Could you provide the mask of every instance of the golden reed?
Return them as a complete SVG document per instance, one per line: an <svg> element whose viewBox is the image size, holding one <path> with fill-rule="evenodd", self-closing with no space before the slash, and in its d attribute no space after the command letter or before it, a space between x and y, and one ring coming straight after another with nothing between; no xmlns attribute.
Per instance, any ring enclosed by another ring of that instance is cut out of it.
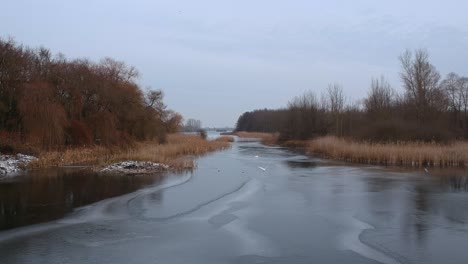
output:
<svg viewBox="0 0 468 264"><path fill-rule="evenodd" d="M327 136L311 140L306 143L306 148L309 153L314 154L318 154L327 158L367 164L391 165L424 167L428 166L449 167L465 166L468 162L468 142L456 142L449 144L428 143L420 142L376 143L362 142L358 142L331 136Z"/></svg>
<svg viewBox="0 0 468 264"><path fill-rule="evenodd" d="M44 152L38 155L38 160L29 164L28 168L33 169L57 166L72 165L89 165L104 166L115 162L127 160L148 161L167 164L175 169L193 168L195 165L192 158L212 151L221 150L229 147L229 142L218 140L210 141L203 139L198 135L176 134L172 134L168 136L167 143L163 144L154 141L150 141L138 143L133 147L125 149L121 148L108 148L100 146L96 146L79 148L72 148L61 151L54 151Z"/></svg>
<svg viewBox="0 0 468 264"><path fill-rule="evenodd" d="M236 132L235 135L241 138L256 138L261 139L262 143L269 145L276 144L278 140L279 134L277 133L270 133L252 132Z"/></svg>

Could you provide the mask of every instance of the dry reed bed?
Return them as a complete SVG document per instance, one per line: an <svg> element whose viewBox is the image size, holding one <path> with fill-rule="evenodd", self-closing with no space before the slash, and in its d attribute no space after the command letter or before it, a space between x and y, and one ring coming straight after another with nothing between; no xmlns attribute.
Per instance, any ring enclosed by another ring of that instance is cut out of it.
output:
<svg viewBox="0 0 468 264"><path fill-rule="evenodd" d="M447 145L432 143L421 143L417 142L407 143L382 144L362 142L356 142L331 136L327 136L311 140L307 143L307 148L308 152L318 154L328 158L360 163L386 165L413 166L421 167L422 166L433 166L446 167L465 166L468 162L468 142L457 142Z"/></svg>
<svg viewBox="0 0 468 264"><path fill-rule="evenodd" d="M224 142L234 142L234 138L231 136L221 136L217 138L216 137L215 141Z"/></svg>
<svg viewBox="0 0 468 264"><path fill-rule="evenodd" d="M41 153L36 161L29 164L28 168L33 169L57 166L74 165L72 164L103 166L116 162L128 160L143 161L148 161L166 164L175 169L193 168L195 165L193 160L193 156L198 156L212 151L221 150L229 147L229 143L225 141L210 141L203 139L198 135L176 134L168 135L168 142L165 144L161 144L151 141L147 142L137 143L134 147L125 149L119 148L106 148L101 146L67 149L63 151L53 151Z"/></svg>
<svg viewBox="0 0 468 264"><path fill-rule="evenodd" d="M282 142L281 145L282 146L290 148L306 148L308 145L309 141L303 140L287 140L289 141Z"/></svg>
<svg viewBox="0 0 468 264"><path fill-rule="evenodd" d="M279 135L278 133L270 133L252 132L236 132L235 135L241 138L256 138L261 139L261 140L263 144L272 145L277 143Z"/></svg>

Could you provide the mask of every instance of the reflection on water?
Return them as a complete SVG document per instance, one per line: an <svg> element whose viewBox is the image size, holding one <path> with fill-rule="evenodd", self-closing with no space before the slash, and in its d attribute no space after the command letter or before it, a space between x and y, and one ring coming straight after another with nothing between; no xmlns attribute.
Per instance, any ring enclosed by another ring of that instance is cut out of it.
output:
<svg viewBox="0 0 468 264"><path fill-rule="evenodd" d="M387 177L368 177L365 179L367 191L372 192L380 192L393 188L397 183L394 179Z"/></svg>
<svg viewBox="0 0 468 264"><path fill-rule="evenodd" d="M451 169L453 170L443 170L436 172L436 175L439 176L440 181L442 181L441 184L442 185L448 186L451 191L468 192L468 172L465 170L457 170Z"/></svg>
<svg viewBox="0 0 468 264"><path fill-rule="evenodd" d="M468 223L468 203L466 202L468 197L468 174L466 170L462 169L433 169L427 173L423 171L409 172L398 170L400 173L388 172L387 177L384 177L386 170L382 169L380 173L370 175L362 178L366 184L366 189L371 192L384 193L387 205L396 204L395 208L388 210L401 216L395 219L389 218L387 214L385 220L387 225L392 225L402 230L401 235L403 240L416 242L419 247L424 246L428 240L429 233L436 228L443 226L450 227L454 225ZM377 211L386 210L381 207L386 205L380 201L371 202L372 210Z"/></svg>
<svg viewBox="0 0 468 264"><path fill-rule="evenodd" d="M311 168L316 167L320 164L314 161L309 160L305 159L307 160L290 160L286 161L287 165L292 168Z"/></svg>
<svg viewBox="0 0 468 264"><path fill-rule="evenodd" d="M311 189L311 192L324 192L327 197L321 197L325 207L336 207L337 211L347 210L366 211L362 217L364 221L378 227L386 226L388 232L394 233L396 229L400 232L396 239L402 243L412 242L415 247L424 247L432 237L430 233L435 229L442 227L467 232L468 216L468 171L464 169L431 169L427 172L423 170L414 170L399 168L386 168L371 166L356 166L348 164L334 164L329 162L305 158L304 157L284 161L288 168L293 171L295 176L303 178L307 181L314 181L315 189ZM313 178L319 174L319 178ZM354 196L358 193L363 195Z"/></svg>
<svg viewBox="0 0 468 264"><path fill-rule="evenodd" d="M61 218L72 211L75 208L90 204L104 199L117 196L131 192L149 185L153 185L159 183L163 179L163 175L104 175L95 173L89 170L79 169L52 169L32 172L28 175L7 179L0 180L0 230L6 229L48 221Z"/></svg>

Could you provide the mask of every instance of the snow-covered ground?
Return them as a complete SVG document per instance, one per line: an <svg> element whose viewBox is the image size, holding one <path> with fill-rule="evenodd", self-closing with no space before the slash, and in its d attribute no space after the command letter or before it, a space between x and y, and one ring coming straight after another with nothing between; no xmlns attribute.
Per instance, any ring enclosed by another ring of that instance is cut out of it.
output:
<svg viewBox="0 0 468 264"><path fill-rule="evenodd" d="M0 154L0 176L3 176L12 173L21 171L23 167L32 161L36 159L36 157L21 154L11 155L4 155Z"/></svg>
<svg viewBox="0 0 468 264"><path fill-rule="evenodd" d="M144 161L122 161L124 162L115 163L104 168L100 172L108 172L117 173L132 174L151 173L158 172L169 169L169 166L164 164Z"/></svg>

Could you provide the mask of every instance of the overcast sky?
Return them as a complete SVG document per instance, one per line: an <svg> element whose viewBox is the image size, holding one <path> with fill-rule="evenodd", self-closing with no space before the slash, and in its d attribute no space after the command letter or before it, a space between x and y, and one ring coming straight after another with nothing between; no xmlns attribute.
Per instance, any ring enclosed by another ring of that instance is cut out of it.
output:
<svg viewBox="0 0 468 264"><path fill-rule="evenodd" d="M402 0L385 1L373 0L333 1L291 0L235 0L231 1L213 0L160 1L146 0L128 1L106 0L67 1L59 0L16 0L2 2L0 16L0 37L13 37L16 41L32 47L45 46L55 53L62 52L69 58L85 57L96 61L108 55L138 68L141 74L139 81L142 87L150 87L164 90L166 104L186 117L200 119L204 126L233 126L241 113L258 108L276 108L285 106L291 98L308 90L320 93L330 83L340 83L351 101L365 97L372 77L385 76L396 90L401 90L398 57L405 49L427 48L431 61L443 75L452 71L468 76L468 2L451 0L438 1Z"/></svg>

